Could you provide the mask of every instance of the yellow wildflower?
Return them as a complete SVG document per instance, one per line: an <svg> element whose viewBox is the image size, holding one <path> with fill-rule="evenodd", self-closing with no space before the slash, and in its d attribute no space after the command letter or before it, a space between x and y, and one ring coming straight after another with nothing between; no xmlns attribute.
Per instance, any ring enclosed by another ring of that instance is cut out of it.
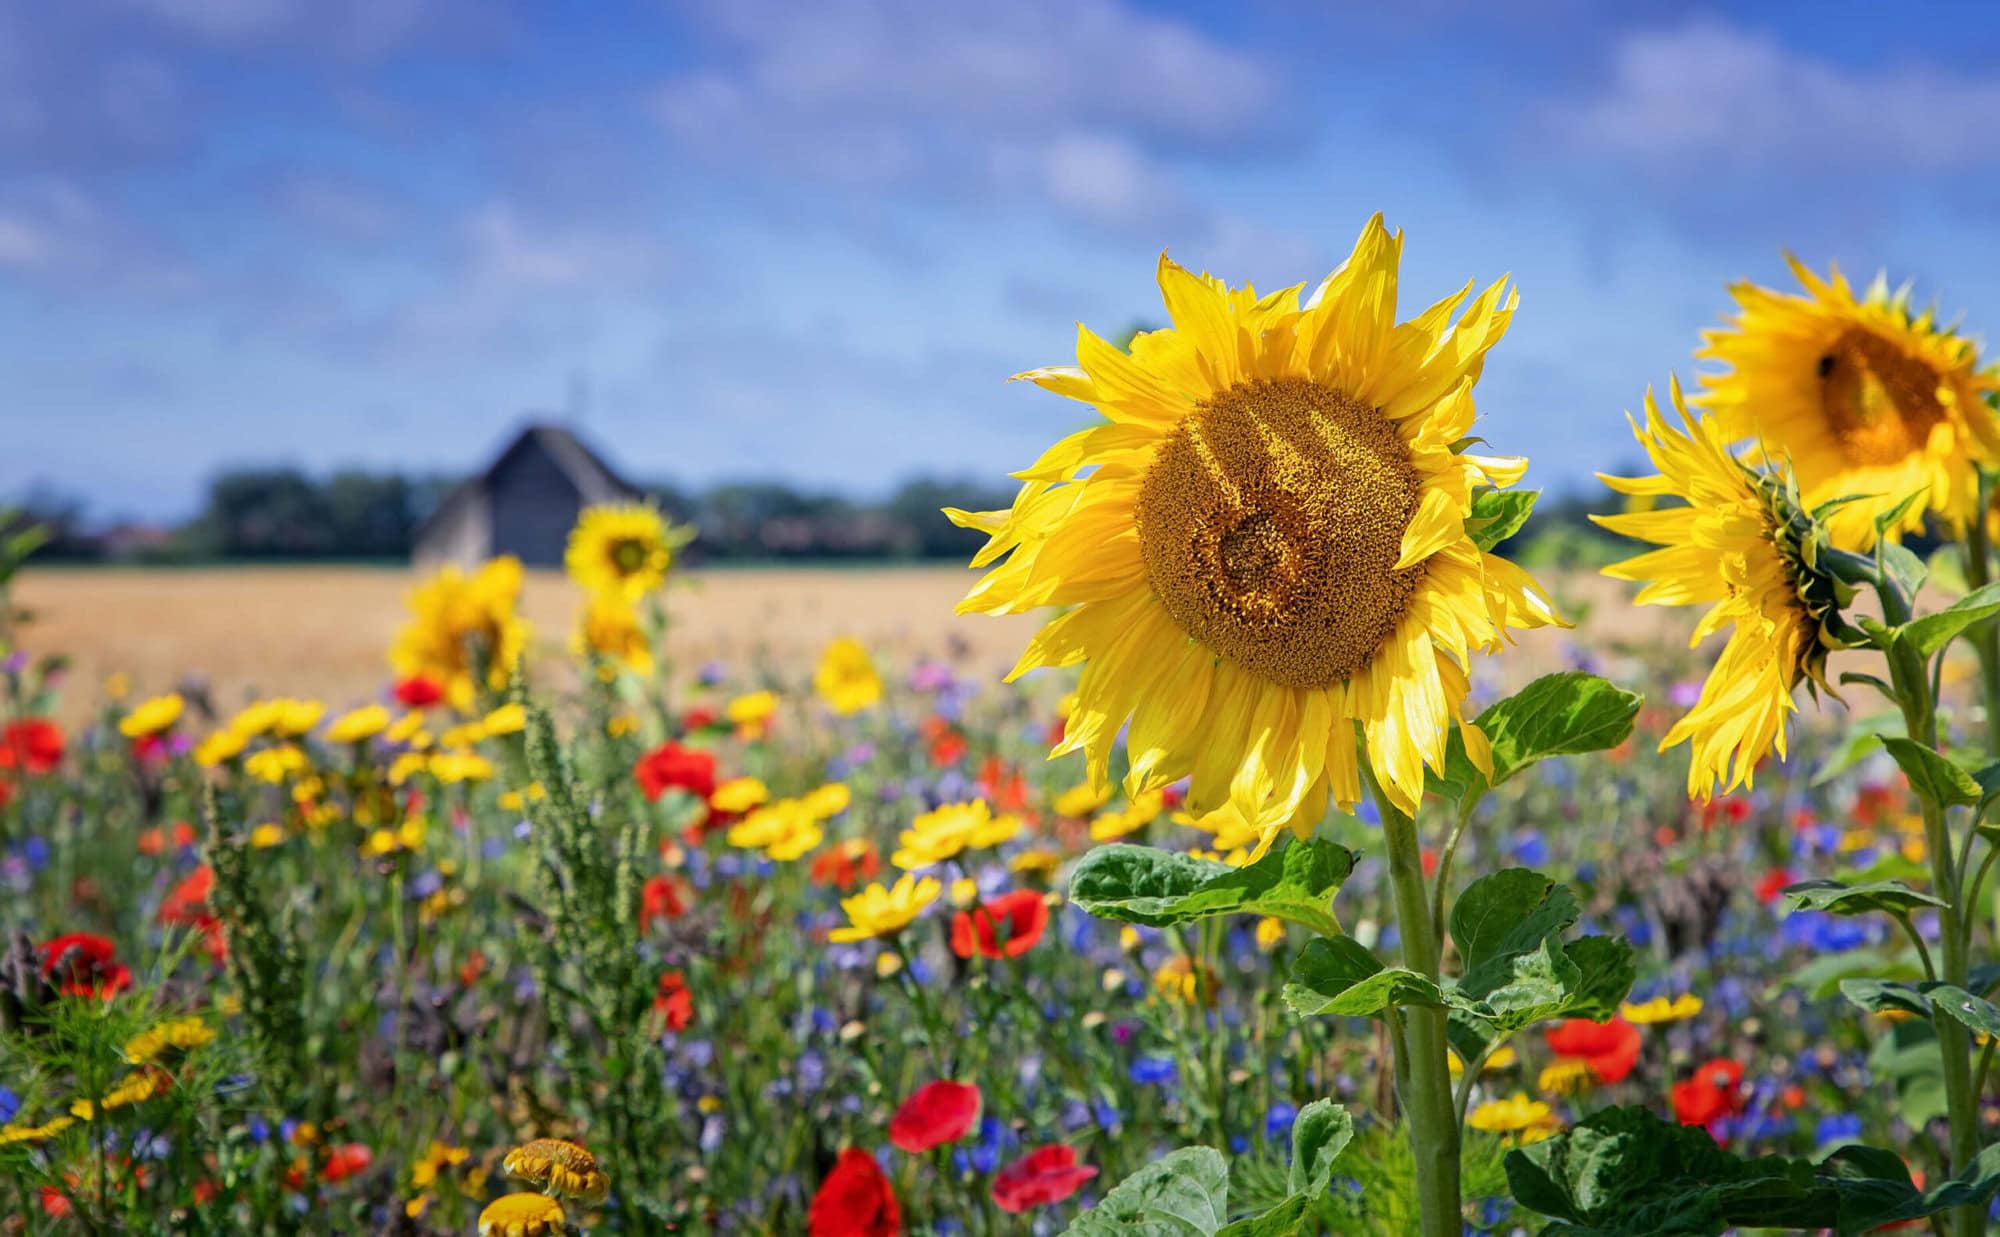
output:
<svg viewBox="0 0 2000 1237"><path fill-rule="evenodd" d="M380 704L371 704L351 710L337 718L327 726L325 737L328 742L339 744L359 743L375 737L388 729L391 720L388 710Z"/></svg>
<svg viewBox="0 0 2000 1237"><path fill-rule="evenodd" d="M538 1194L516 1193L504 1196L488 1205L478 1217L478 1237L545 1237L566 1232L566 1216L557 1200Z"/></svg>
<svg viewBox="0 0 2000 1237"><path fill-rule="evenodd" d="M158 735L170 729L180 718L186 705L183 699L177 692L145 700L119 721L119 731L128 738L138 738Z"/></svg>
<svg viewBox="0 0 2000 1237"><path fill-rule="evenodd" d="M1019 834L1022 822L1015 816L994 816L985 800L973 800L968 802L948 804L916 817L911 828L900 835L899 848L891 857L895 866L908 870L918 870L952 858L965 850L995 846Z"/></svg>
<svg viewBox="0 0 2000 1237"><path fill-rule="evenodd" d="M509 1175L540 1185L547 1193L595 1203L603 1201L608 1192L608 1179L591 1153L579 1144L557 1139L537 1139L516 1148L506 1156L502 1164Z"/></svg>
<svg viewBox="0 0 2000 1237"><path fill-rule="evenodd" d="M161 1022L129 1040L123 1050L128 1059L135 1063L149 1062L171 1048L187 1051L206 1045L215 1039L215 1031L199 1018L189 1017Z"/></svg>
<svg viewBox="0 0 2000 1237"><path fill-rule="evenodd" d="M831 941L843 943L896 935L938 897L942 887L938 879L926 877L920 880L906 873L891 889L874 882L857 895L842 900L841 904L850 921L850 926L835 929L828 935Z"/></svg>
<svg viewBox="0 0 2000 1237"><path fill-rule="evenodd" d="M1669 1024L1695 1017L1703 1008L1703 1001L1692 993L1685 993L1671 1000L1663 996L1656 996L1641 1004L1621 1002L1620 1015L1635 1025Z"/></svg>
<svg viewBox="0 0 2000 1237"><path fill-rule="evenodd" d="M831 642L823 652L815 671L814 682L816 692L835 713L846 717L877 704L883 696L883 684L864 645L850 637L842 637Z"/></svg>

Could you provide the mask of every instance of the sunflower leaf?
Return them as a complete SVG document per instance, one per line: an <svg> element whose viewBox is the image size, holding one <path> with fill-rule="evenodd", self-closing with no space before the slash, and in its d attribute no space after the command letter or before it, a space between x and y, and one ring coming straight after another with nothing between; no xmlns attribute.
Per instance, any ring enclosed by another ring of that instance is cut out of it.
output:
<svg viewBox="0 0 2000 1237"><path fill-rule="evenodd" d="M1467 533L1482 551L1490 551L1520 531L1528 519L1539 496L1535 491L1504 491L1493 489L1482 489L1474 497L1471 511L1465 522Z"/></svg>
<svg viewBox="0 0 2000 1237"><path fill-rule="evenodd" d="M1973 775L1929 746L1898 736L1882 736L1882 744L1906 774L1915 790L1943 806L1967 806L1978 803L1982 796L1982 787Z"/></svg>
<svg viewBox="0 0 2000 1237"><path fill-rule="evenodd" d="M1468 795L1479 795L1540 760L1557 755L1586 753L1615 747L1630 735L1642 697L1618 688L1602 678L1582 672L1563 672L1538 678L1513 696L1490 705L1476 720L1493 749L1491 782L1471 761L1457 728L1451 734L1443 776L1433 778L1433 790L1462 802Z"/></svg>
<svg viewBox="0 0 2000 1237"><path fill-rule="evenodd" d="M1477 879L1457 898L1450 916L1450 933L1469 973L1503 952L1519 953L1534 948L1544 937L1574 924L1580 912L1573 894L1564 886L1540 873L1524 868L1507 868Z"/></svg>
<svg viewBox="0 0 2000 1237"><path fill-rule="evenodd" d="M1924 984L1922 991L1934 1012L1951 1018L1977 1033L1989 1036L2000 1036L2000 1007L1953 984Z"/></svg>
<svg viewBox="0 0 2000 1237"><path fill-rule="evenodd" d="M1838 989L1846 999L1863 1010L1874 1013L1894 1012L1911 1014L1927 1018L1931 1015L1931 1004L1915 984L1874 978L1854 978L1841 981Z"/></svg>
<svg viewBox="0 0 2000 1237"><path fill-rule="evenodd" d="M1378 1014L1392 1005L1419 1005L1442 1008L1446 1000L1435 983L1411 970L1385 967L1362 945L1348 936L1320 937L1308 943L1293 966L1288 983L1283 988L1283 999L1297 1012L1308 1015L1367 1016Z"/></svg>
<svg viewBox="0 0 2000 1237"><path fill-rule="evenodd" d="M1180 1148L1136 1171L1110 1190L1097 1204L1080 1215L1063 1231L1069 1237L1214 1237L1226 1227L1228 1212L1228 1163L1220 1153L1208 1147Z"/></svg>
<svg viewBox="0 0 2000 1237"><path fill-rule="evenodd" d="M1902 627L1898 638L1925 658L1932 656L1967 628L2000 613L2000 583L1993 583L1960 598L1947 608L1913 620Z"/></svg>
<svg viewBox="0 0 2000 1237"><path fill-rule="evenodd" d="M1781 891L1786 897L1785 911L1814 910L1846 915L1880 911L1899 915L1923 907L1941 907L1947 904L1932 895L1919 891L1900 881L1882 880L1853 885L1831 880L1813 880L1788 886Z"/></svg>
<svg viewBox="0 0 2000 1237"><path fill-rule="evenodd" d="M1254 864L1239 868L1150 847L1116 844L1095 848L1081 860L1071 879L1070 897L1080 908L1097 917L1161 927L1227 914L1267 915L1297 923L1323 935L1341 932L1331 906L1334 895L1353 870L1355 853L1330 841L1296 840L1271 851Z"/></svg>

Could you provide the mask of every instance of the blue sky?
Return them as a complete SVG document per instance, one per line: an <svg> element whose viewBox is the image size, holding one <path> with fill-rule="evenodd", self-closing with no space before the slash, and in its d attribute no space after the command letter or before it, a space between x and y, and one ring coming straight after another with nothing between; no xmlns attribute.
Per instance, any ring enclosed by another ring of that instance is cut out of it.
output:
<svg viewBox="0 0 2000 1237"><path fill-rule="evenodd" d="M1743 7L1413 0L1355 15L1326 4L1154 5L1131 0L494 3L472 0L0 0L0 496L47 482L86 499L98 515L185 515L216 467L243 462L473 468L525 411L579 401L581 427L629 474L690 482L768 474L867 496L914 472L998 477L1080 422L1075 407L1004 377L1071 358L1076 320L1108 333L1160 314L1151 276L1157 253L1264 287L1319 279L1375 209L1404 231L1406 311L1477 278L1516 277L1522 308L1481 383L1482 432L1498 449L1532 455L1531 482L1559 488L1633 458L1621 413L1687 358L1735 278L1783 279L1782 246L1864 276L1884 267L1978 331L2000 317L2000 18L1976 5L1768 4Z"/></svg>

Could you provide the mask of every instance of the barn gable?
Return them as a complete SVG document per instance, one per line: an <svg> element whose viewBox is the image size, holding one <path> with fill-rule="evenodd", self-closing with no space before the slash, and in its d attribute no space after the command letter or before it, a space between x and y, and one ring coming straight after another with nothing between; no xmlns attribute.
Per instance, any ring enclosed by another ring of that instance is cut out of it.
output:
<svg viewBox="0 0 2000 1237"><path fill-rule="evenodd" d="M637 500L641 492L621 478L566 427L536 423L522 430L483 473L462 483L448 495L416 534L412 560L424 570L451 563L469 567L494 556L513 555L529 566L560 566L569 532L585 506Z"/></svg>

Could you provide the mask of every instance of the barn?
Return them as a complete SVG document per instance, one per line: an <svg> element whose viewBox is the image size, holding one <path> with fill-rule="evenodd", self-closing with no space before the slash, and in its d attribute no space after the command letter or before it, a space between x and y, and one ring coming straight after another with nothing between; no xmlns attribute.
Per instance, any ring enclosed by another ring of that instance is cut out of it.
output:
<svg viewBox="0 0 2000 1237"><path fill-rule="evenodd" d="M413 549L414 565L427 570L450 563L470 567L495 556L512 555L529 567L561 566L568 535L584 506L639 500L642 492L622 479L567 427L533 423L520 431L484 471L454 488L416 532Z"/></svg>

